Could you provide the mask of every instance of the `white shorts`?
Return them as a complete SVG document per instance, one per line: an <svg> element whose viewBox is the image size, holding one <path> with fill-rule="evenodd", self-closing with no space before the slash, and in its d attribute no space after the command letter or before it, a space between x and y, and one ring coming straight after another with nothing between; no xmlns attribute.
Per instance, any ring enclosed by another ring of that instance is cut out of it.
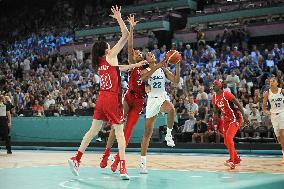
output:
<svg viewBox="0 0 284 189"><path fill-rule="evenodd" d="M167 100L170 102L170 99L168 95L164 94L165 95L154 97L149 97L149 95L147 99L146 112L146 118L150 118L156 116L160 111L160 109L163 103Z"/></svg>
<svg viewBox="0 0 284 189"><path fill-rule="evenodd" d="M280 129L284 129L284 112L282 112L278 114L271 114L271 120L275 134L278 138L280 135Z"/></svg>

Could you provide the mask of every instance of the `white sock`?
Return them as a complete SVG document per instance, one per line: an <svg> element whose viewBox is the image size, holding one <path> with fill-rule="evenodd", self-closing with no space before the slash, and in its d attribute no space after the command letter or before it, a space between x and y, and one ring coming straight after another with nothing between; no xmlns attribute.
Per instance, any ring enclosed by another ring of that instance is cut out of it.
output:
<svg viewBox="0 0 284 189"><path fill-rule="evenodd" d="M172 129L169 129L167 126L167 134L165 135L171 135Z"/></svg>
<svg viewBox="0 0 284 189"><path fill-rule="evenodd" d="M146 156L141 156L140 161L140 163L146 166Z"/></svg>

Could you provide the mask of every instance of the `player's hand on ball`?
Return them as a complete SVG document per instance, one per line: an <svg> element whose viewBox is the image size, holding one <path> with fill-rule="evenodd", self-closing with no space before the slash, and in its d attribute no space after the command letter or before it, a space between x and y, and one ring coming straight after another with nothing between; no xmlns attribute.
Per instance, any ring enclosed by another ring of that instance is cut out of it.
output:
<svg viewBox="0 0 284 189"><path fill-rule="evenodd" d="M109 15L115 19L121 18L121 5L119 8L116 4L116 6L112 6L111 11L113 14Z"/></svg>

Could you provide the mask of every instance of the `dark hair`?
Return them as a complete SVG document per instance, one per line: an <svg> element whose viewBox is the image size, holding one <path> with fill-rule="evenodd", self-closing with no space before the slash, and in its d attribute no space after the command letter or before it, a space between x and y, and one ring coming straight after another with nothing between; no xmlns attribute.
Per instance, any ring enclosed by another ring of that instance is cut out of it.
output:
<svg viewBox="0 0 284 189"><path fill-rule="evenodd" d="M94 69L97 70L97 69L99 62L99 58L105 55L105 51L108 47L108 44L104 41L99 41L95 43L94 42L92 49L92 64Z"/></svg>

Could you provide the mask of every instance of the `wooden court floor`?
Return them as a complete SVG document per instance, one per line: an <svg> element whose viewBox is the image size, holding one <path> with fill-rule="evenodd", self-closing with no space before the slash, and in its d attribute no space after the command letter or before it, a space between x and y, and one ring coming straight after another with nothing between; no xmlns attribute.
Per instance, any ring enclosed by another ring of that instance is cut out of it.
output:
<svg viewBox="0 0 284 189"><path fill-rule="evenodd" d="M235 170L231 170L224 166L223 162L228 159L228 155L205 154L207 155L199 154L181 154L179 153L175 154L149 153L147 157L147 167L150 169L182 170L204 171L215 172L245 172L268 173L284 173L284 164L281 163L281 156L241 156L242 162ZM12 155L7 155L4 151L0 151L0 168L14 168L23 167L46 166L56 165L57 166L67 166L67 160L76 152L42 151L14 151ZM94 167L99 167L100 159L102 155L101 152L86 152L82 159L82 162L81 166ZM132 168L137 168L140 159L139 153L129 153L126 155L127 167Z"/></svg>

